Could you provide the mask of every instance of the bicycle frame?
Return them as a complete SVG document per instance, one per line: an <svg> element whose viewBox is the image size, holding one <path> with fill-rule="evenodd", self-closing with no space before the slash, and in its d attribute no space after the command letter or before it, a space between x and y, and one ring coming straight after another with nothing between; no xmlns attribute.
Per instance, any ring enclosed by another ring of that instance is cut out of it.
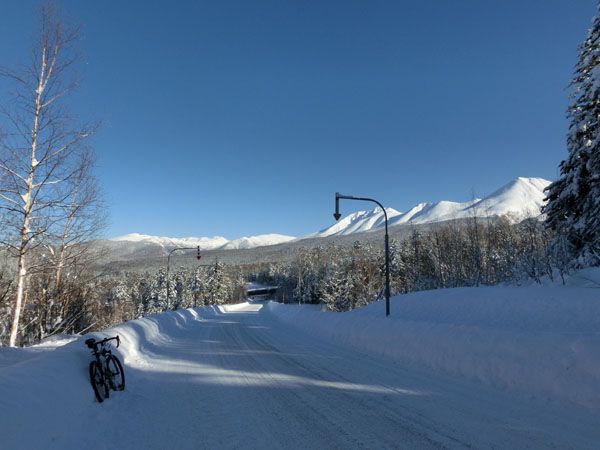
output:
<svg viewBox="0 0 600 450"><path fill-rule="evenodd" d="M85 344L91 349L95 359L90 364L90 380L96 396L99 402L103 402L104 399L109 397L109 389L118 390L123 390L125 386L125 377L121 363L117 356L113 355L108 344L111 340L117 340L117 349L120 344L120 339L118 335L98 341L92 338L86 340ZM115 381L114 376L118 376L119 382Z"/></svg>

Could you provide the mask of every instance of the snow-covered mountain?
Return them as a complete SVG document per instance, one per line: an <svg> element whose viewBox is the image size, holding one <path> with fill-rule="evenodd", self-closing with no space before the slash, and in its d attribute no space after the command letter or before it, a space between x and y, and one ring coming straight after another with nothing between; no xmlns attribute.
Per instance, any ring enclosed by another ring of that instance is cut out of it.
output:
<svg viewBox="0 0 600 450"><path fill-rule="evenodd" d="M544 190L551 182L541 178L529 178L519 177L483 199L476 199L463 203L444 201L418 204L404 213L391 208L386 208L389 226L405 224L425 224L472 217L486 217L510 214L519 219L538 216L545 197ZM172 248L195 248L199 246L201 250L216 250L245 249L279 244L292 241L296 237L274 234L240 238L231 241L221 236L207 237L172 238L151 236L133 233L112 239L108 243L112 252L126 258L167 254ZM350 214L326 229L300 238L301 239L343 235L374 230L384 227L384 214L380 207L373 210L357 212Z"/></svg>
<svg viewBox="0 0 600 450"><path fill-rule="evenodd" d="M276 234L269 234L265 235L250 237L244 237L230 241L220 248L224 249L245 249L278 244L288 242L295 239L294 237Z"/></svg>
<svg viewBox="0 0 600 450"><path fill-rule="evenodd" d="M505 215L510 214L519 219L539 216L545 195L544 190L551 182L541 178L529 178L519 177L483 199L476 199L463 203L444 201L433 203L421 203L412 208L405 213L399 212L391 208L386 208L389 226L405 224L425 224L472 217L485 217ZM379 207L372 210L353 213L345 217L333 225L319 232L304 236L313 238L340 235L346 235L358 232L368 231L384 227L384 213Z"/></svg>
<svg viewBox="0 0 600 450"><path fill-rule="evenodd" d="M182 238L178 238L158 237L133 233L112 239L113 242L130 242L162 247L166 249L186 247L193 248L198 247L202 250L229 249L245 249L278 244L290 241L296 238L278 234L270 234L252 237L244 237L230 241L224 237L216 236L211 238L205 237L198 238L194 237Z"/></svg>
<svg viewBox="0 0 600 450"><path fill-rule="evenodd" d="M131 242L161 246L167 248L188 247L193 248L200 246L201 250L211 250L219 248L225 245L229 242L226 238L218 236L211 238L206 237L198 238L193 237L185 238L173 238L152 236L134 233L111 239L114 242Z"/></svg>
<svg viewBox="0 0 600 450"><path fill-rule="evenodd" d="M304 236L305 238L335 236L336 235L345 235L360 232L368 231L385 226L385 217L382 209L378 207L370 211L361 211L350 214L337 222L334 225L319 232ZM391 208L386 208L389 221L397 217L403 214Z"/></svg>

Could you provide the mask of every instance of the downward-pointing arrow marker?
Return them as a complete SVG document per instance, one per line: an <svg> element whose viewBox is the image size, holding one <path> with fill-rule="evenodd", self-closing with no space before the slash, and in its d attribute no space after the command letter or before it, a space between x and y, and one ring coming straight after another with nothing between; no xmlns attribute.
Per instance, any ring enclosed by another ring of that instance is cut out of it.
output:
<svg viewBox="0 0 600 450"><path fill-rule="evenodd" d="M336 221L339 220L339 219L341 216L342 215L338 213L334 213L333 215Z"/></svg>

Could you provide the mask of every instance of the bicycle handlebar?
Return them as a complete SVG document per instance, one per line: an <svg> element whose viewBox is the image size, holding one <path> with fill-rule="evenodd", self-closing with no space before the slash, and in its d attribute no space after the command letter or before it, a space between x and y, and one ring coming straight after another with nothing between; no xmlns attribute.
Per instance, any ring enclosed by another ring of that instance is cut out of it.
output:
<svg viewBox="0 0 600 450"><path fill-rule="evenodd" d="M120 339L119 334L115 336L110 338L106 338L100 341L96 341L92 338L85 341L89 348L95 347L95 346L104 344L109 341L114 340L118 341L117 342L116 348L118 348L120 344Z"/></svg>

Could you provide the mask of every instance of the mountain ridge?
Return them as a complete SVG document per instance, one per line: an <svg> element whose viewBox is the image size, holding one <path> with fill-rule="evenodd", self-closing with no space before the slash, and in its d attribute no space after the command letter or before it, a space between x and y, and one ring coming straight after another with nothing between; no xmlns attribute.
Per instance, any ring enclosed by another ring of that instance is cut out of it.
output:
<svg viewBox="0 0 600 450"><path fill-rule="evenodd" d="M271 234L249 237L244 237L237 239L231 241L221 236L215 236L211 238L205 237L200 237L174 238L153 236L134 233L133 233L114 238L109 240L113 242L132 242L153 245L167 248L188 247L193 248L198 247L202 250L233 249L239 249L252 248L260 246L273 245L290 241L296 239L295 237L276 234Z"/></svg>
<svg viewBox="0 0 600 450"><path fill-rule="evenodd" d="M486 217L508 215L523 219L533 217L537 217L541 214L540 210L545 198L544 190L551 182L542 178L534 178L518 177L482 199L477 198L467 202L462 203L442 200L434 203L420 203L409 210L405 213L399 212L391 208L385 208L388 215L388 226L408 224L428 224L472 217ZM383 211L378 207L369 211L361 211L350 214L331 226L320 231L301 238L314 238L345 235L379 229L385 226Z"/></svg>
<svg viewBox="0 0 600 450"><path fill-rule="evenodd" d="M551 182L542 178L518 177L482 199L477 198L463 203L444 200L433 203L419 203L404 213L389 207L385 207L388 217L388 226L411 224L419 225L473 217L484 217L508 215L521 219L537 217L541 214L540 210L545 198L544 190ZM108 240L114 243L127 242L138 247L149 246L161 248L165 251L169 249L181 247L195 248L199 246L201 250L223 250L246 249L279 244L307 239L346 235L382 229L385 225L384 213L379 206L372 210L360 211L351 213L332 225L320 231L296 238L296 237L277 234L268 234L229 240L221 236L177 238L161 237L133 233Z"/></svg>

